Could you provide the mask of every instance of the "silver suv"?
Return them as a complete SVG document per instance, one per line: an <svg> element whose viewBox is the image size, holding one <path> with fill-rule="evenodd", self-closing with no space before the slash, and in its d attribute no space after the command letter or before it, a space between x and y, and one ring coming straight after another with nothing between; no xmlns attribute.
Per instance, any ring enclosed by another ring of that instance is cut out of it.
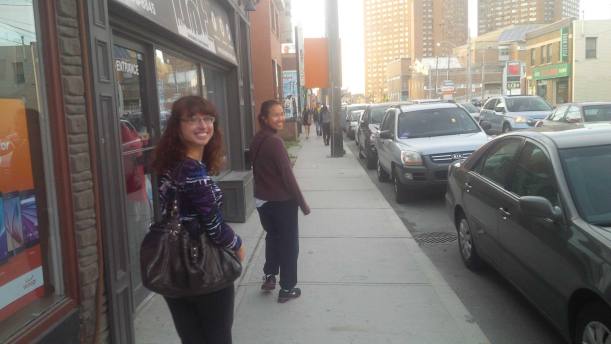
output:
<svg viewBox="0 0 611 344"><path fill-rule="evenodd" d="M399 105L387 109L376 140L376 149L378 153L377 172L379 181L393 180L396 202L402 202L410 196L410 191L427 187L436 186L444 187L447 183L448 167L452 162L466 158L482 145L489 141L488 137L468 112L456 104L448 103L429 104Z"/></svg>
<svg viewBox="0 0 611 344"><path fill-rule="evenodd" d="M480 113L480 123L485 130L489 133L494 134L504 133L519 129L526 129L534 127L537 122L547 117L552 111L551 106L542 98L538 96L503 96L490 98L483 106Z"/></svg>

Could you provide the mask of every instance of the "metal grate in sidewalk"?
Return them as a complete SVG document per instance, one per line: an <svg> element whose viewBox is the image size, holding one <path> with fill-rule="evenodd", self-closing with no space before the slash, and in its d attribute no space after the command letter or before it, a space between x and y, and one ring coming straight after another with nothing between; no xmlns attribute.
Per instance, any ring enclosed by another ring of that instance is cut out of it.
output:
<svg viewBox="0 0 611 344"><path fill-rule="evenodd" d="M447 245L451 244L457 240L457 234L449 232L431 232L429 233L423 233L417 234L413 236L414 240L421 246L430 246L443 245Z"/></svg>

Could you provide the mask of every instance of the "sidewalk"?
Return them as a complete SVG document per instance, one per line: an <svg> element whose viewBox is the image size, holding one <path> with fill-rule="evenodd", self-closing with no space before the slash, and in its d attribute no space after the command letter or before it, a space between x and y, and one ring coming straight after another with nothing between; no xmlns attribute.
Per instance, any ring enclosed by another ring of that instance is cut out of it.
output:
<svg viewBox="0 0 611 344"><path fill-rule="evenodd" d="M300 215L299 285L303 293L301 298L282 304L276 303L277 292L266 294L259 292L264 256L264 243L257 213L253 213L245 224L233 224L234 229L245 239L248 255L244 273L237 286L234 342L238 344L249 343L435 343L489 343L461 302L418 246L395 213L348 149L344 158L328 158L329 147L323 145L321 137L313 136L308 140L302 139L294 173L313 212L308 216ZM167 308L161 298L155 297L142 308L136 318L136 343L179 343Z"/></svg>

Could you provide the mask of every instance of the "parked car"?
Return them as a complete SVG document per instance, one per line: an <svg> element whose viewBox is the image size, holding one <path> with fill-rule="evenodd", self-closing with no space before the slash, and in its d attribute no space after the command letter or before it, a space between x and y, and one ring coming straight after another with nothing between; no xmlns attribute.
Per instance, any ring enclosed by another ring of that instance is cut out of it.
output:
<svg viewBox="0 0 611 344"><path fill-rule="evenodd" d="M588 102L586 103L582 103L564 104L560 105L545 119L536 123L535 127L564 127L568 125L572 125L578 127L585 123L604 122L611 122L611 102Z"/></svg>
<svg viewBox="0 0 611 344"><path fill-rule="evenodd" d="M487 132L496 134L509 132L513 130L533 128L537 121L544 119L552 112L551 106L542 98L538 96L502 96L490 98L484 105L480 113L480 123Z"/></svg>
<svg viewBox="0 0 611 344"><path fill-rule="evenodd" d="M560 331L567 341L574 343L606 343L611 337L611 172L611 127L601 128L584 128L559 131L521 131L502 136L484 146L465 161L451 165L446 199L449 214L457 229L461 257L467 267L475 270L484 262L496 269L523 293Z"/></svg>
<svg viewBox="0 0 611 344"><path fill-rule="evenodd" d="M382 103L380 104L371 104L367 106L361 118L357 131L358 139L357 141L359 153L359 157L366 159L366 164L367 168L372 169L376 167L377 161L377 153L375 145L375 138L379 130L379 126L387 108L395 103Z"/></svg>
<svg viewBox="0 0 611 344"><path fill-rule="evenodd" d="M349 105L344 105L342 108L342 130L346 133L348 133L351 115L351 112L357 110L363 110L366 108L367 104L353 104Z"/></svg>
<svg viewBox="0 0 611 344"><path fill-rule="evenodd" d="M393 180L396 202L401 202L410 196L410 191L433 186L445 186L447 182L448 165L456 160L466 158L474 151L489 141L488 137L470 115L461 107L456 104L448 103L438 103L434 104L406 105L391 106L387 111L380 128L380 132L376 142L376 148L378 155L377 172L379 181Z"/></svg>
<svg viewBox="0 0 611 344"><path fill-rule="evenodd" d="M476 121L477 122L479 122L480 114L480 109L474 105L470 102L466 102L462 103L457 104L467 111Z"/></svg>
<svg viewBox="0 0 611 344"><path fill-rule="evenodd" d="M359 120L364 112L364 110L360 109L362 110L350 110L349 113L347 123L348 121L348 128L346 132L347 137L351 139L355 139L357 129L358 129Z"/></svg>

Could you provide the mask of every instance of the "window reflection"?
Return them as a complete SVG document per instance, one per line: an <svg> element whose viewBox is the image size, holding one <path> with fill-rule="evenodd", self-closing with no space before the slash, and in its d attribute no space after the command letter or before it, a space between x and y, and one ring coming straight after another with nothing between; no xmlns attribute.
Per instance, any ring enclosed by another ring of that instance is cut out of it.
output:
<svg viewBox="0 0 611 344"><path fill-rule="evenodd" d="M157 87L159 100L161 132L165 129L166 122L170 115L173 102L183 96L200 94L200 80L198 74L198 67L196 63L183 59L167 53L160 50L156 50L156 63Z"/></svg>
<svg viewBox="0 0 611 344"><path fill-rule="evenodd" d="M54 186L45 183L46 158L43 154L43 143L41 139L39 94L41 90L38 57L38 46L33 4L31 0L0 2L0 106L2 110L0 117L0 343L19 328L43 312L45 308L57 300L54 296L62 292L60 270L54 270L52 275L49 267L59 260L58 250L50 243L55 242L57 233L49 229L49 214L45 190Z"/></svg>

